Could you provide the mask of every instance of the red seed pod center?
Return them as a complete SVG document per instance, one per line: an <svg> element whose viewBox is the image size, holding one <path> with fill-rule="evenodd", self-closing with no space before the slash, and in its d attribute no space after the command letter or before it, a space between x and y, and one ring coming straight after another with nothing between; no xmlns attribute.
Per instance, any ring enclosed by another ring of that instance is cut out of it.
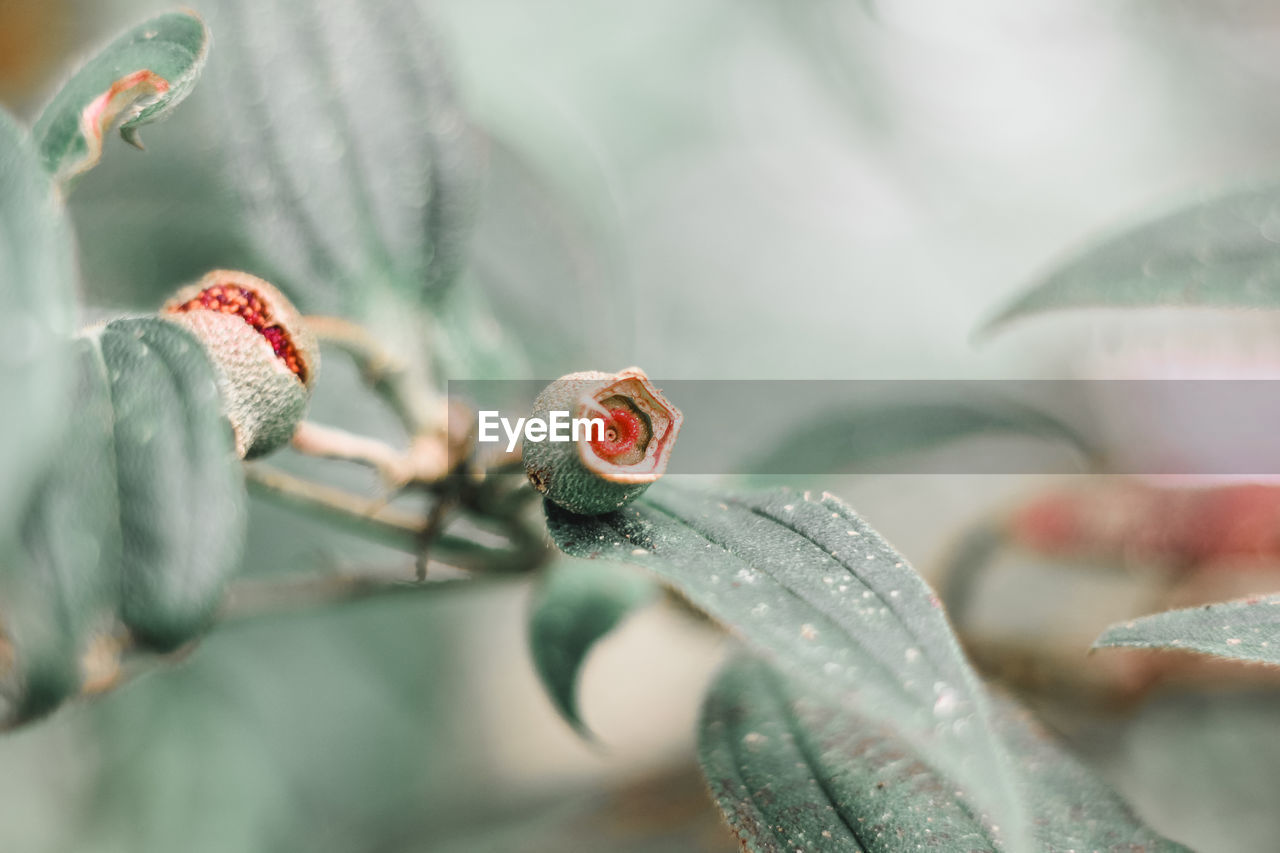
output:
<svg viewBox="0 0 1280 853"><path fill-rule="evenodd" d="M274 319L270 307L257 292L251 289L231 284L217 284L204 289L189 301L169 309L175 313L197 310L210 310L238 316L263 336L270 344L276 356L305 384L307 377L306 364L297 350L287 330Z"/></svg>
<svg viewBox="0 0 1280 853"><path fill-rule="evenodd" d="M605 426L603 439L593 439L590 443L596 454L605 459L612 461L635 451L644 429L639 416L634 412L626 408L619 407L609 409L609 418Z"/></svg>

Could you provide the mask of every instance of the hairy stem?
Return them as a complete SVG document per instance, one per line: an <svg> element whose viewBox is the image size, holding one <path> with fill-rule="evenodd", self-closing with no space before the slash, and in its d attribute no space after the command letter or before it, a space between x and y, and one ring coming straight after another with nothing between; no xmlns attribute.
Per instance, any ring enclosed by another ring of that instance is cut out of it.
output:
<svg viewBox="0 0 1280 853"><path fill-rule="evenodd" d="M469 571L480 572L512 573L530 570L544 562L548 549L540 536L517 519L495 519L512 545L510 549L488 547L473 540L443 532L443 510L436 524L429 517L387 506L384 502L360 497L340 489L311 481L259 464L246 465L246 476L253 492L267 499L325 521L339 523L351 533L425 559L428 552L431 560Z"/></svg>
<svg viewBox="0 0 1280 853"><path fill-rule="evenodd" d="M342 489L310 481L261 464L246 465L246 477L252 492L277 503L329 522L337 522L350 532L415 555L420 547L419 537L426 521L423 516L386 505L384 501L360 497Z"/></svg>
<svg viewBox="0 0 1280 853"><path fill-rule="evenodd" d="M328 316L307 316L304 321L317 338L342 350L350 356L357 365L371 389L381 397L398 418L409 435L416 436L436 431L441 427L443 404L431 395L425 395L420 387L411 380L410 372L404 362L385 349L377 339L364 327L343 318Z"/></svg>
<svg viewBox="0 0 1280 853"><path fill-rule="evenodd" d="M412 477L407 455L379 440L308 421L302 421L297 427L291 440L292 447L300 453L321 458L346 460L373 468L388 485L401 486Z"/></svg>

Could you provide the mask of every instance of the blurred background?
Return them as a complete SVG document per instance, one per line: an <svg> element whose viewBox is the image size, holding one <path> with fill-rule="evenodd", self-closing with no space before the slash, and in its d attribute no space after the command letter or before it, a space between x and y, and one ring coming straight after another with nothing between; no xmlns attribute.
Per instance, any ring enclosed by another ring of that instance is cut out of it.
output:
<svg viewBox="0 0 1280 853"><path fill-rule="evenodd" d="M1280 8L1266 2L995 0L962 6L922 0L654 0L648 3L491 0L437 0L425 4L486 165L464 283L485 295L494 315L475 329L487 358L459 357L456 378L547 376L640 364L654 378L1019 378L1114 375L1135 369L1190 375L1269 375L1280 366L1280 328L1272 316L1160 310L1137 316L1089 312L1032 320L988 341L973 334L1014 293L1074 248L1196 196L1280 172ZM702 689L724 650L719 636L671 605L653 605L600 645L584 673L582 707L599 743L583 742L553 712L531 670L525 638L526 582L295 615L214 632L188 661L0 741L0 849L22 851L732 850L693 765L693 726ZM1279 833L1280 699L1265 683L1228 689L1164 691L1121 708L1056 701L1049 717L1159 831L1202 850L1268 850ZM209 92L219 55L216 26L209 72L170 122L146 129L146 155L111 140L102 165L83 179L70 203L80 243L86 319L153 308L172 289L211 268L252 264L242 224L225 186L220 141L235 120ZM986 581L977 615L1003 643L1028 637L1059 651L1061 684L1106 678L1104 657L1083 654L1103 626L1151 607L1143 585L1009 558ZM965 527L1041 488L1026 477L830 476L805 483L843 496L931 577ZM139 0L0 0L0 101L29 119L84 52L166 4ZM412 565L404 558L255 502L246 574L332 565ZM354 405L356 373L330 358L313 408L316 420L393 436L392 420L372 406ZM373 495L373 478L329 466L323 476ZM1119 453L1157 423L1110 435ZM286 457L290 471L317 464Z"/></svg>

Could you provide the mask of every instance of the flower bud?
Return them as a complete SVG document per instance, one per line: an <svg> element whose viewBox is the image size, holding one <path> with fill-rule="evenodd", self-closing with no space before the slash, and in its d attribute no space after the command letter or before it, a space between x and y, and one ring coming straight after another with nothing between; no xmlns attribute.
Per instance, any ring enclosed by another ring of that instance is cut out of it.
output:
<svg viewBox="0 0 1280 853"><path fill-rule="evenodd" d="M522 450L527 475L535 488L559 506L577 514L594 515L614 511L635 498L664 473L683 418L640 369L632 367L613 375L594 371L569 374L548 385L535 399L532 418L548 419L552 411L568 412L571 419L600 419L604 424L603 435L598 428L581 430L574 442L526 441Z"/></svg>
<svg viewBox="0 0 1280 853"><path fill-rule="evenodd" d="M244 272L217 270L206 274L199 282L181 290L163 306L161 316L190 330L203 344L217 372L224 410L234 429L238 454L245 459L266 454L287 443L305 412L319 364L319 349L297 310L281 292L267 282Z"/></svg>

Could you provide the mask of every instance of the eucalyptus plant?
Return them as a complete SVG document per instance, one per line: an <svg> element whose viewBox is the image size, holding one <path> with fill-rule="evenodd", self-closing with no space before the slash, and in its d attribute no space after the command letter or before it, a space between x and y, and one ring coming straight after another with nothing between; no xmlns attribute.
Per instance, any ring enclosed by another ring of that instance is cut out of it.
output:
<svg viewBox="0 0 1280 853"><path fill-rule="evenodd" d="M492 358L471 330L492 320L479 294L467 294L467 239L485 143L458 108L435 46L415 4L332 0L310 5L218 0L193 13L173 12L145 20L106 46L67 80L29 128L0 112L0 348L0 395L9 411L0 448L0 619L6 726L34 726L64 705L96 701L143 675L175 679L206 638L244 621L376 597L437 597L498 578L530 576L536 586L527 628L535 669L565 721L590 738L576 683L590 650L630 614L665 592L727 634L735 651L704 696L696 757L728 828L746 850L1185 850L1146 825L1095 773L971 666L939 597L871 524L833 494L787 489L738 490L670 481L631 491L600 515L580 515L545 499L520 466L486 456L446 396L451 371ZM247 269L290 294L319 343L363 383L351 405L379 407L402 433L399 442L302 419L291 434L295 452L370 467L386 488L381 500L293 473L270 458L246 461L228 416L225 362L201 330L151 311L80 327L77 290L96 270L76 267L77 247L66 207L80 179L113 151L109 130L138 146L140 129L172 112L197 85L226 107L221 147L249 248ZM1078 307L1219 306L1278 307L1272 188L1218 198L1136 229L1069 261L996 315L987 333L1033 314ZM1033 408L929 400L891 407L868 406L802 422L780 444L758 448L770 468L803 467L830 434L859 435L847 458L823 458L830 470L1000 430L1094 450L1068 426ZM240 576L250 517L270 505L413 556L416 573L310 568L254 578ZM1110 629L1097 644L1180 648L1271 664L1280 662L1274 596L1155 616ZM222 54L216 73L201 75L209 55Z"/></svg>

